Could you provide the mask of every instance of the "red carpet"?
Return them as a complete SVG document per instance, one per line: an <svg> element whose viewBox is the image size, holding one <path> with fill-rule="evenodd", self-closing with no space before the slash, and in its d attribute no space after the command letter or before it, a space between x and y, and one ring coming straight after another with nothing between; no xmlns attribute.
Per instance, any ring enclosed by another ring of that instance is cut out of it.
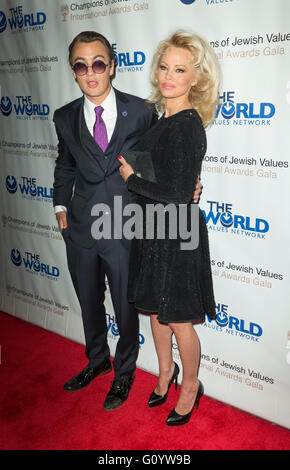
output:
<svg viewBox="0 0 290 470"><path fill-rule="evenodd" d="M86 365L83 346L43 329L6 314L0 313L1 364L0 369L1 384L0 391L1 415L0 449L5 450L155 450L290 450L290 431L206 397L201 398L199 410L193 413L190 423L182 427L170 428L165 425L166 417L177 401L177 395L172 387L167 403L159 408L147 409L146 402L156 383L156 377L137 369L135 382L127 402L117 410L108 413L101 408L114 373L95 379L90 386L78 392L68 393L63 391L63 383Z"/></svg>

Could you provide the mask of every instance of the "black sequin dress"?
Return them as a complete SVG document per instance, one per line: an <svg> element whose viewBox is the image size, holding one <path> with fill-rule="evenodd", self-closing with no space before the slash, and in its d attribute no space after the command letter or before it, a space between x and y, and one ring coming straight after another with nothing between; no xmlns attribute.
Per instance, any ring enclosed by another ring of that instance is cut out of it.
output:
<svg viewBox="0 0 290 470"><path fill-rule="evenodd" d="M174 240L170 235L168 210L165 229L165 239L159 239L156 226L153 239L132 239L128 288L128 301L134 303L137 309L146 312L158 312L158 320L165 323L204 320L205 312L211 319L215 318L215 308L210 261L207 228L202 212L198 208L195 220L190 218L192 198L196 183L197 176L201 171L201 165L206 149L206 134L200 117L194 109L182 111L167 118L161 118L143 137L133 149L150 152L157 182L146 181L134 174L127 179L127 188L138 194L138 201L145 215L147 204L174 204L178 215L181 203L185 207L190 220L199 223L199 240L197 248L189 250L181 249L180 242L184 240L178 233ZM144 237L146 232L146 221L144 215L143 220Z"/></svg>

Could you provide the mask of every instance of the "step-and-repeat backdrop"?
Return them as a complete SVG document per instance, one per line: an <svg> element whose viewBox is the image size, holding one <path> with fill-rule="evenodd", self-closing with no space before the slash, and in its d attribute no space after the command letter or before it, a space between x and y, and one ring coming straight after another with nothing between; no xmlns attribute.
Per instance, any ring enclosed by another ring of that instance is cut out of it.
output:
<svg viewBox="0 0 290 470"><path fill-rule="evenodd" d="M69 42L82 30L96 30L107 36L113 46L118 64L114 87L145 98L150 94L149 74L152 57L158 42L177 29L186 29L204 36L212 45L222 67L223 79L220 91L221 102L214 125L207 131L208 147L202 170L203 191L200 204L207 222L209 232L217 314L217 321L207 320L197 327L202 349L200 376L205 385L207 395L289 428L290 424L289 390L290 385L289 237L290 36L289 24L290 4L288 0L135 0L57 0L50 2L43 0L2 0L0 8L0 125L1 179L0 187L1 211L1 310L84 344L83 329L78 301L73 289L67 267L65 245L57 227L52 204L53 173L57 151L57 142L52 117L55 109L80 96L80 91L73 79L67 58ZM156 375L158 368L148 317L141 316L139 367ZM108 336L113 356L119 335L108 289L106 297ZM174 359L181 365L177 345L173 340Z"/></svg>

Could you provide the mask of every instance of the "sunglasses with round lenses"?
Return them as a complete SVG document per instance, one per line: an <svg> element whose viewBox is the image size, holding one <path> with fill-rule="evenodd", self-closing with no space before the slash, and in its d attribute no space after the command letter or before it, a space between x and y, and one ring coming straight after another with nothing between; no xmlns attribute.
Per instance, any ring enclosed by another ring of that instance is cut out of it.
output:
<svg viewBox="0 0 290 470"><path fill-rule="evenodd" d="M99 74L100 74L104 73L106 69L109 64L105 64L103 61L97 60L93 62L92 66L88 66L85 64L81 62L76 62L73 66L72 68L74 72L78 75L84 75L88 73L88 69L92 67L93 72Z"/></svg>

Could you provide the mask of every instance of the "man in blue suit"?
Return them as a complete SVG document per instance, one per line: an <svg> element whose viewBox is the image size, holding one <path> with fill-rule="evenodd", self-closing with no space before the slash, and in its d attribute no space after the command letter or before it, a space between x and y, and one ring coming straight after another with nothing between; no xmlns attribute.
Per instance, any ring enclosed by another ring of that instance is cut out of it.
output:
<svg viewBox="0 0 290 470"><path fill-rule="evenodd" d="M64 385L65 391L76 391L88 385L95 377L109 373L112 369L107 338L106 315L104 305L105 282L103 277L107 276L119 334L119 338L113 363L115 376L104 404L106 410L116 409L127 399L134 379L136 362L139 348L139 328L138 315L134 307L127 302L127 286L129 263L130 241L124 238L95 240L92 236L91 229L94 219L91 215L92 206L101 203L107 205L110 209L106 215L114 221L114 196L122 196L122 207L135 201L135 195L129 192L119 173L120 164L117 155L123 153L134 145L152 124L152 110L143 99L118 91L112 87L111 80L114 74L114 54L110 44L105 37L98 33L90 31L85 31L76 36L69 47L69 59L73 75L84 95L55 111L54 120L59 142L59 151L55 169L54 192L54 206L59 226L66 244L68 265L74 287L80 303L84 328L88 365Z"/></svg>

